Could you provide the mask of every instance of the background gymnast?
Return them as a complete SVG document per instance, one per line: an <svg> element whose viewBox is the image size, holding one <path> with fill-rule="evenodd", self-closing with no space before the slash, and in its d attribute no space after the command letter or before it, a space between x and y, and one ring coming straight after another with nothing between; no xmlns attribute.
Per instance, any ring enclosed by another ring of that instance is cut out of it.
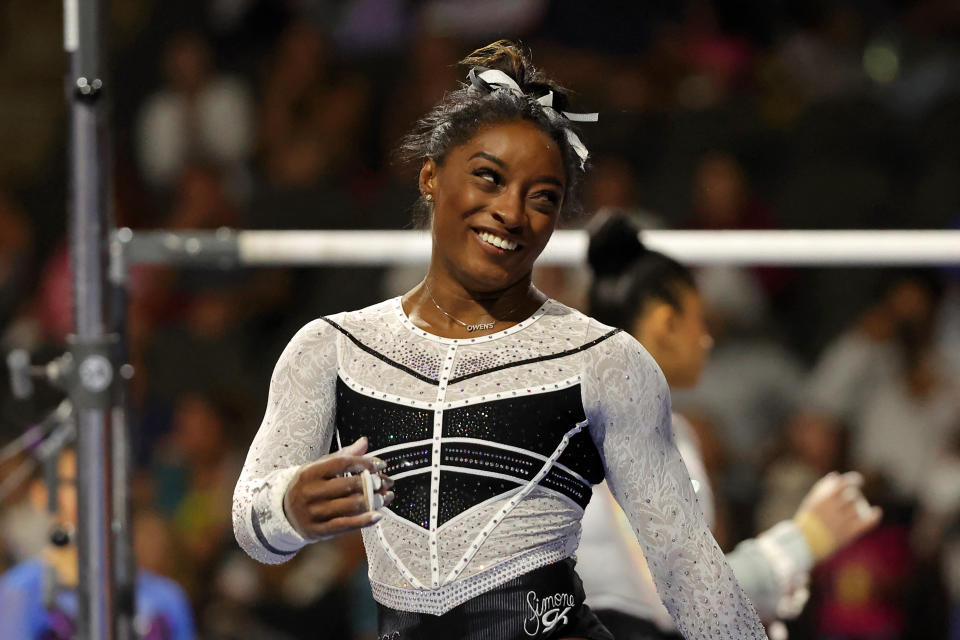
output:
<svg viewBox="0 0 960 640"><path fill-rule="evenodd" d="M639 229L627 213L601 212L592 220L588 255L594 277L590 292L590 312L600 320L631 332L659 363L672 389L695 387L713 343L704 318L704 305L691 270L662 253L647 249L638 238ZM808 600L809 573L815 565L878 524L882 510L868 506L860 490L863 479L859 473L829 473L810 490L792 520L783 521L754 538L743 541L726 557L764 622L796 616ZM593 498L585 513L578 556L588 601L606 627L620 640L646 640L678 638L671 619L658 598L641 551L605 485L596 485ZM678 448L690 472L702 510L708 521L714 522L714 500L709 478L695 429L681 414L674 413L672 423Z"/></svg>

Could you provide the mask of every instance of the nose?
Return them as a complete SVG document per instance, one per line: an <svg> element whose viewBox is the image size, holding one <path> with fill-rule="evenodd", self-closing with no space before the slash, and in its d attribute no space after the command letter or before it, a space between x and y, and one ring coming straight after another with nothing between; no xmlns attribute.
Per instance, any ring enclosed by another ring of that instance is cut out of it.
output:
<svg viewBox="0 0 960 640"><path fill-rule="evenodd" d="M518 233L522 230L525 214L523 196L519 194L515 194L508 191L495 201L492 214L494 219L505 227L505 229L511 233Z"/></svg>

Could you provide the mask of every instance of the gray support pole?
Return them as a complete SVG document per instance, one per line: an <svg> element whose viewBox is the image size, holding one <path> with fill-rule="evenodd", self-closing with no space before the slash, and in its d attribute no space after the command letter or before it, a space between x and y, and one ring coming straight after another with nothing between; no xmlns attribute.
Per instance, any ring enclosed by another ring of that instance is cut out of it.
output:
<svg viewBox="0 0 960 640"><path fill-rule="evenodd" d="M135 640L135 596L136 564L132 541L133 528L131 514L130 481L132 466L132 451L128 396L128 383L133 374L133 367L128 361L127 337L126 325L128 305L127 287L128 283L128 273L122 245L114 239L110 244L110 291L109 328L111 333L119 337L116 363L120 365L111 419L112 469L112 521L113 571L115 582L116 622L115 626L116 640Z"/></svg>
<svg viewBox="0 0 960 640"><path fill-rule="evenodd" d="M109 424L110 413L109 390L115 377L105 334L106 222L108 203L107 183L106 110L103 99L106 26L106 0L64 0L65 48L72 55L67 97L71 101L69 228L74 287L75 333L71 340L77 369L77 381L70 390L76 411L78 432L78 494L79 600L78 633L83 640L112 640L114 633L113 573L111 569L110 528L111 518Z"/></svg>

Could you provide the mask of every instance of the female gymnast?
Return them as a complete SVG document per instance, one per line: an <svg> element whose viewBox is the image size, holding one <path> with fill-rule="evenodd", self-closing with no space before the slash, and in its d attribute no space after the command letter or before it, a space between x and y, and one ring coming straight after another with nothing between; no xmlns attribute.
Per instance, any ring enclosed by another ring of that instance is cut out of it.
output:
<svg viewBox="0 0 960 640"><path fill-rule="evenodd" d="M707 528L671 433L669 391L659 367L634 338L544 296L531 283L532 268L565 211L572 208L587 152L573 128L582 115L567 112L563 90L531 66L526 54L503 40L467 56L468 82L446 96L418 124L402 146L407 157L421 161L419 188L432 225L432 254L425 279L405 295L363 309L316 319L298 332L281 355L272 378L266 414L246 460L234 497L234 527L239 544L256 560L274 563L286 561L308 542L362 527L381 639L608 640L612 639L587 606L572 560L591 486L606 479L643 547L658 590L684 638L699 640L765 638L763 626Z"/></svg>
<svg viewBox="0 0 960 640"><path fill-rule="evenodd" d="M690 388L697 383L712 342L705 326L702 302L691 271L666 255L647 249L638 239L639 228L624 214L600 215L591 222L589 257L594 273L589 310L600 320L630 331L654 356L671 388ZM882 511L868 505L860 490L862 479L858 473L829 473L814 485L793 517L740 544L726 557L741 585L765 622L797 616L806 602L809 573L815 564L878 524ZM581 543L577 553L588 603L617 640L671 640L677 638L671 618L659 600L640 549L606 487L599 484L583 518ZM673 428L678 448L689 470L702 509L708 521L713 519L712 492L695 434L683 416L674 413Z"/></svg>

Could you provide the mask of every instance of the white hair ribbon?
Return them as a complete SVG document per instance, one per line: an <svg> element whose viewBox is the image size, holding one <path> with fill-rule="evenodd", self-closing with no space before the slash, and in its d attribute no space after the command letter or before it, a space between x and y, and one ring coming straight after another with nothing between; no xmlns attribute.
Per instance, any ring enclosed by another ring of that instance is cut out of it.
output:
<svg viewBox="0 0 960 640"><path fill-rule="evenodd" d="M498 89L507 89L523 95L522 90L516 81L503 71L481 67L473 67L468 74L468 78L473 86L488 92ZM561 114L568 120L578 122L597 122L599 113L576 113L564 111L558 112L553 105L554 92L551 90L536 100L546 110ZM580 167L582 171L590 153L575 132L568 127L564 127L566 138L571 147L580 159Z"/></svg>

